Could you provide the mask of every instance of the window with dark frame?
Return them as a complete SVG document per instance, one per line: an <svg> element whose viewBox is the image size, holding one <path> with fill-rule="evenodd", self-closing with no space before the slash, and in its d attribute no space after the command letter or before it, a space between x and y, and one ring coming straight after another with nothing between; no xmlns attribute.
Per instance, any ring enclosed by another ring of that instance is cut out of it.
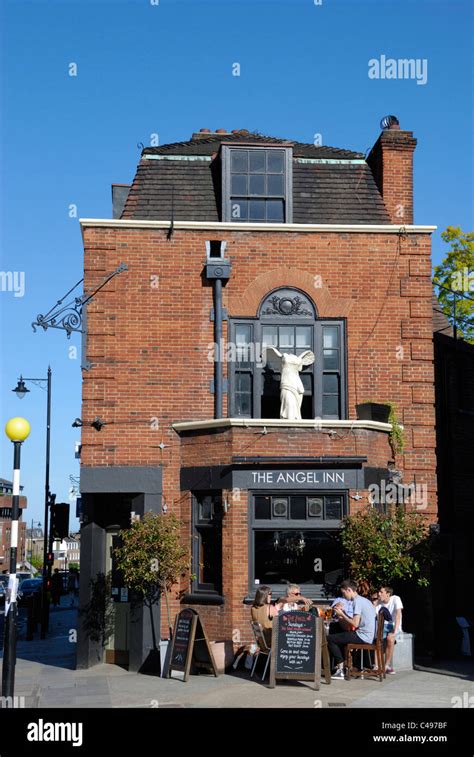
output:
<svg viewBox="0 0 474 757"><path fill-rule="evenodd" d="M272 586L276 592L284 593L284 587L287 582L295 583L303 587L303 594L315 597L323 595L323 587L335 587L343 574L343 556L340 538L340 522L346 511L346 495L342 492L314 492L254 493L251 508L250 520L252 533L250 563L250 592L263 583Z"/></svg>
<svg viewBox="0 0 474 757"><path fill-rule="evenodd" d="M229 363L230 395L229 411L232 417L267 418L280 418L280 373L270 359L263 365L266 346L273 346L281 353L289 353L300 355L308 349L316 354L314 364L304 367L300 374L304 389L301 411L302 418L342 419L346 416L345 367L345 321L341 319L319 319L313 305L296 290L282 289L268 296L263 303L271 301L276 307L261 307L259 318L230 320L230 339L236 346L236 361ZM287 301L295 312L285 315L284 305Z"/></svg>
<svg viewBox="0 0 474 757"><path fill-rule="evenodd" d="M193 495L193 521L192 570L194 577L192 590L196 593L222 594L222 520L223 510L221 492L200 492Z"/></svg>
<svg viewBox="0 0 474 757"><path fill-rule="evenodd" d="M223 146L223 220L238 222L281 223L291 221L291 148L273 147L237 147Z"/></svg>

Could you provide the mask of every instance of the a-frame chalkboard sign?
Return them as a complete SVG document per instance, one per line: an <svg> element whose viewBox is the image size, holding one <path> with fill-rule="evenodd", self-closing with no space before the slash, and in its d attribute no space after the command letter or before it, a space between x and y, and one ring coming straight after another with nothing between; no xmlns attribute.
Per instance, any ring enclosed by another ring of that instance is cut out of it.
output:
<svg viewBox="0 0 474 757"><path fill-rule="evenodd" d="M310 681L314 682L314 689L319 691L321 674L321 661L323 666L326 683L331 683L326 635L322 619L309 612L299 611L280 612L273 620L272 637L272 650L270 672L270 687L274 689L276 679Z"/></svg>
<svg viewBox="0 0 474 757"><path fill-rule="evenodd" d="M194 609L186 608L179 613L175 619L173 635L170 652L168 677L171 677L172 671L184 672L184 681L187 681L192 669L204 669L218 677L218 675L211 649L201 620L198 613Z"/></svg>

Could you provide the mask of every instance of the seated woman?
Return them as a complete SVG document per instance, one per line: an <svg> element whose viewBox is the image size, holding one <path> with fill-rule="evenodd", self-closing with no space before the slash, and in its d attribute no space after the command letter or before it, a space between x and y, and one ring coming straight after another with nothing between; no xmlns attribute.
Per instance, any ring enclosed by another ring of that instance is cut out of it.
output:
<svg viewBox="0 0 474 757"><path fill-rule="evenodd" d="M263 585L257 589L253 604L251 608L251 615L252 621L260 623L262 627L265 640L268 646L271 646L272 627L273 619L278 613L281 608L281 603L272 604L272 592L270 587Z"/></svg>
<svg viewBox="0 0 474 757"><path fill-rule="evenodd" d="M305 598L301 593L299 585L293 584L288 584L286 596L283 597L278 600L284 611L299 610L309 611L313 604L312 600Z"/></svg>

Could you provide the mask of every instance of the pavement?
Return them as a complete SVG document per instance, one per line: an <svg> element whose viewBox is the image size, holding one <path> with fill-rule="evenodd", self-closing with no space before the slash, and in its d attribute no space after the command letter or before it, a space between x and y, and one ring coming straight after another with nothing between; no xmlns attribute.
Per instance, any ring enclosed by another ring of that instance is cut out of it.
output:
<svg viewBox="0 0 474 757"><path fill-rule="evenodd" d="M258 673L251 680L247 671L241 670L216 677L205 675L191 676L186 683L178 679L162 679L157 676L131 673L116 665L100 664L88 670L75 670L77 608L61 607L51 609L49 634L45 640L26 641L24 625L20 630L17 648L15 695L20 706L35 708L256 708L441 708L474 705L474 658L437 662L427 660L415 670L389 675L381 684L376 680L333 680L330 685L322 681L318 692L307 682L277 682L275 689L269 689L267 680L263 684Z"/></svg>

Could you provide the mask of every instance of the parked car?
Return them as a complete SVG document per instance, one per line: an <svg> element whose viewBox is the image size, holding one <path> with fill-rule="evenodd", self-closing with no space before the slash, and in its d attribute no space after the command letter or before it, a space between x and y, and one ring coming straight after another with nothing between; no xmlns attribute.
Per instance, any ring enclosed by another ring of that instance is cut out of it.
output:
<svg viewBox="0 0 474 757"><path fill-rule="evenodd" d="M43 578L36 578L34 579L27 579L21 582L19 589L18 596L18 605L21 606L24 602L26 600L34 594L42 591Z"/></svg>
<svg viewBox="0 0 474 757"><path fill-rule="evenodd" d="M0 604L3 605L5 601L5 592L8 585L9 576L7 575L0 575Z"/></svg>

